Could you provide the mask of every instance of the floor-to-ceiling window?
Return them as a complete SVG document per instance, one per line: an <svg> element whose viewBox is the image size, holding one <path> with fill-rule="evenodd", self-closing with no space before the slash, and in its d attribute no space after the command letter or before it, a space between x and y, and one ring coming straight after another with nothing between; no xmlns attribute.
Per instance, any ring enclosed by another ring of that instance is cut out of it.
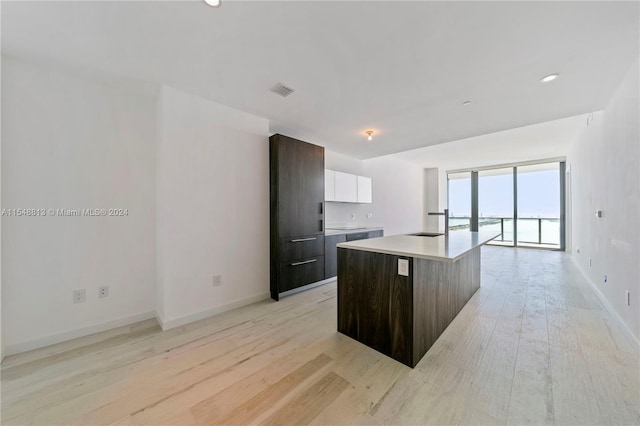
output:
<svg viewBox="0 0 640 426"><path fill-rule="evenodd" d="M517 167L518 196L517 211L518 245L523 246L531 245L538 246L546 246L550 248L560 248L560 188L559 183L560 163L550 163Z"/></svg>
<svg viewBox="0 0 640 426"><path fill-rule="evenodd" d="M450 220L450 230L468 229L491 230L501 234L491 243L512 246L524 246L555 249L564 249L564 196L563 185L564 161L550 161L537 164L517 164L506 166L487 167L477 170L459 171L448 173L448 204Z"/></svg>
<svg viewBox="0 0 640 426"><path fill-rule="evenodd" d="M514 239L514 202L513 167L485 170L478 171L478 212L479 230L486 229L499 232L502 235L493 242L508 245L513 245Z"/></svg>
<svg viewBox="0 0 640 426"><path fill-rule="evenodd" d="M459 173L448 173L448 191L449 227L450 230L470 229L471 211L471 203L472 199L471 192L471 172L463 172Z"/></svg>

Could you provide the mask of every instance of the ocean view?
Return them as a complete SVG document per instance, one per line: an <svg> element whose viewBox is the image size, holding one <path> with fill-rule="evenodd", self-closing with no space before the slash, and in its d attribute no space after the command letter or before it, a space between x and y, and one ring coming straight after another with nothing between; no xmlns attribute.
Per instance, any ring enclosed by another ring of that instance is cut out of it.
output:
<svg viewBox="0 0 640 426"><path fill-rule="evenodd" d="M502 241L508 244L514 241L514 210L517 210L517 245L539 245L549 248L560 247L560 216L562 200L560 194L560 163L552 162L542 164L537 164L481 170L477 172L477 189L475 207L472 198L472 173L468 171L448 174L448 205L451 229L469 229L472 207L479 218L479 228L505 234L494 241L498 243Z"/></svg>
<svg viewBox="0 0 640 426"><path fill-rule="evenodd" d="M518 241L520 242L537 244L539 237L539 218L518 218ZM558 218L552 219L540 219L541 233L541 243L560 245L560 223ZM479 228L482 230L488 230L501 232L501 218L493 218L481 217L479 220ZM470 229L470 218L466 217L450 217L449 224L451 230ZM513 241L513 218L503 218L504 226L504 241ZM502 240L499 236L496 240Z"/></svg>

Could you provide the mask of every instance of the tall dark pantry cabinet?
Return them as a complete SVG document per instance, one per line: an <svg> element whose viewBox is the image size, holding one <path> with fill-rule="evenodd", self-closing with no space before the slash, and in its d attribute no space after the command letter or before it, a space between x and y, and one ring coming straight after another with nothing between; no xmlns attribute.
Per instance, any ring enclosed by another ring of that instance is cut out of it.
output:
<svg viewBox="0 0 640 426"><path fill-rule="evenodd" d="M271 297L277 301L282 293L324 279L324 148L275 133L270 139L270 256L271 267L270 284Z"/></svg>

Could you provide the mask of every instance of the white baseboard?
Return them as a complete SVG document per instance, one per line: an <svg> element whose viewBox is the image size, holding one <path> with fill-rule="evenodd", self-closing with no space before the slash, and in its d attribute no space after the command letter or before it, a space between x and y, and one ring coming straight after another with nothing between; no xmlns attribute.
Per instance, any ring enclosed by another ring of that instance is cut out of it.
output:
<svg viewBox="0 0 640 426"><path fill-rule="evenodd" d="M2 355L12 355L44 347L52 345L77 338L86 336L111 329L128 325L138 322L150 319L156 316L154 311L144 313L108 321L98 324L69 331L55 334L11 345L6 345Z"/></svg>
<svg viewBox="0 0 640 426"><path fill-rule="evenodd" d="M154 314L157 321L163 331L166 329L164 324L165 324L164 318L160 314L157 310L156 310Z"/></svg>
<svg viewBox="0 0 640 426"><path fill-rule="evenodd" d="M640 351L640 341L633 333L628 326L613 307L608 300L602 293L598 287L591 279L577 261L575 257L571 255L572 262L582 276L592 289L610 315L618 322L629 340L636 345L636 350Z"/></svg>
<svg viewBox="0 0 640 426"><path fill-rule="evenodd" d="M163 330L167 330L191 323L200 320L228 311L239 307L269 299L270 293L266 292L258 295L242 299L229 303L211 308L191 314L171 319L166 319L160 318L157 314L156 317Z"/></svg>

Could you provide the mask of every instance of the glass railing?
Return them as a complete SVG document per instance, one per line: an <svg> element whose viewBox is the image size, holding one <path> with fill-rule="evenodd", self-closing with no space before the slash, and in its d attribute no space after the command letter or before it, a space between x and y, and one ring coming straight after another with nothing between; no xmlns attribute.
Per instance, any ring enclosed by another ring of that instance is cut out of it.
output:
<svg viewBox="0 0 640 426"><path fill-rule="evenodd" d="M518 245L535 246L554 248L560 248L560 218L556 217L538 217L534 218L518 218ZM514 239L513 230L513 218L509 217L481 217L479 220L479 229L499 232L500 236L493 240L493 242L500 243L513 243ZM467 216L451 216L449 219L449 227L450 231L470 229L471 218Z"/></svg>

